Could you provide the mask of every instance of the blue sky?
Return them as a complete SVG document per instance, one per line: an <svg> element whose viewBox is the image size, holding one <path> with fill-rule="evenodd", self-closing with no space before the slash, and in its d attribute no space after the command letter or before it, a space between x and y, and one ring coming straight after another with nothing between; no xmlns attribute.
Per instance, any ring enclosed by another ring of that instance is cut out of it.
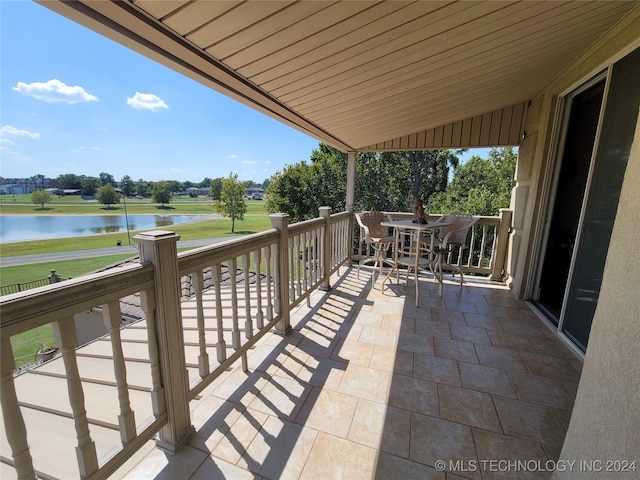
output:
<svg viewBox="0 0 640 480"><path fill-rule="evenodd" d="M253 180L259 183L284 167L309 158L318 141L172 71L33 2L0 0L1 61L0 68L0 177L27 177L38 174L54 178L61 174L70 173L97 177L102 171L111 174L119 181L126 174L134 180L171 180L199 182L205 178L227 177L233 171L242 180Z"/></svg>

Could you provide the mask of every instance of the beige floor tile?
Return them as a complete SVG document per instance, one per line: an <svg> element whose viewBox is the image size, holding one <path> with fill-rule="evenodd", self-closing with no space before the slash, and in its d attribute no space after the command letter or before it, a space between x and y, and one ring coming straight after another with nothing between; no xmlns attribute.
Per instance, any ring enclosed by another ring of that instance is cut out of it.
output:
<svg viewBox="0 0 640 480"><path fill-rule="evenodd" d="M375 346L370 344L363 343L347 339L348 340L340 340L330 358L337 361L347 362L350 364L365 366L369 365Z"/></svg>
<svg viewBox="0 0 640 480"><path fill-rule="evenodd" d="M414 370L413 374L416 378L420 378L438 383L443 383L457 386L461 386L460 376L459 372L458 363L454 360L428 355L414 354Z"/></svg>
<svg viewBox="0 0 640 480"><path fill-rule="evenodd" d="M356 397L378 402L383 403L387 401L389 391L390 373L362 367L357 365L349 365L345 371L338 389L339 392Z"/></svg>
<svg viewBox="0 0 640 480"><path fill-rule="evenodd" d="M249 470L254 473L270 479L297 479L300 475L311 450L312 446L316 439L318 431L274 417L269 417L237 463L238 466Z"/></svg>
<svg viewBox="0 0 640 480"><path fill-rule="evenodd" d="M411 418L411 439L410 456L411 460L435 468L436 461L443 460L449 471L449 462L459 461L467 463L471 461L477 461L477 457L471 427L443 419L414 413ZM479 474L473 478L480 478Z"/></svg>
<svg viewBox="0 0 640 480"><path fill-rule="evenodd" d="M473 344L471 343L435 337L434 339L435 347L435 355L442 358L448 358L454 360L472 363L478 363L478 359Z"/></svg>
<svg viewBox="0 0 640 480"><path fill-rule="evenodd" d="M355 313L351 318L351 322L355 325L367 325L371 326L380 327L384 316L384 314L377 311L377 308L376 311L369 311L361 310Z"/></svg>
<svg viewBox="0 0 640 480"><path fill-rule="evenodd" d="M157 448L154 449L149 453L133 468L119 478L123 480L171 480L177 478L190 478L191 476L208 457L207 453L187 445L176 454L169 454Z"/></svg>
<svg viewBox="0 0 640 480"><path fill-rule="evenodd" d="M381 452L378 457L374 477L375 480L403 479L438 480L445 480L445 474L437 471L434 468L393 455L387 453Z"/></svg>
<svg viewBox="0 0 640 480"><path fill-rule="evenodd" d="M192 405L191 420L197 433L190 439L189 444L195 447L207 451L211 451L237 420L245 409L244 406L227 401L211 395L200 400L194 409Z"/></svg>
<svg viewBox="0 0 640 480"><path fill-rule="evenodd" d="M554 459L558 459L565 435L566 429L558 419L556 412L552 408L511 399L499 397L494 398L497 411L503 426L504 434L524 439L537 441L543 445L548 454Z"/></svg>
<svg viewBox="0 0 640 480"><path fill-rule="evenodd" d="M397 345L398 349L411 352L433 355L434 351L433 337L429 336L400 332Z"/></svg>
<svg viewBox="0 0 640 480"><path fill-rule="evenodd" d="M485 393L447 385L439 384L438 386L440 406L440 416L449 420L484 429L502 433L502 428L492 399L490 395Z"/></svg>
<svg viewBox="0 0 640 480"><path fill-rule="evenodd" d="M524 480L533 479L543 479L550 478L550 472L535 471L539 462L545 466L547 458L544 451L538 442L516 438L509 436L474 428L473 432L479 459L479 467L484 479L520 479ZM524 468L503 461L511 461L520 460L526 463ZM525 466L531 464L531 469Z"/></svg>
<svg viewBox="0 0 640 480"><path fill-rule="evenodd" d="M370 326L364 326L364 327L358 340L361 342L379 346L390 347L396 347L398 336L398 331L394 329L382 328Z"/></svg>
<svg viewBox="0 0 640 480"><path fill-rule="evenodd" d="M481 328L470 326L452 324L450 326L452 339L476 344L491 345L491 341L487 333L485 328Z"/></svg>
<svg viewBox="0 0 640 480"><path fill-rule="evenodd" d="M519 352L525 352L536 353L536 349L530 342L526 335L508 332L504 332L493 330L486 330L491 340L493 346L501 348L505 348L515 350Z"/></svg>
<svg viewBox="0 0 640 480"><path fill-rule="evenodd" d="M519 355L532 374L541 376L550 377L577 383L579 380L580 376L569 362L568 360L560 357L536 354L524 352Z"/></svg>
<svg viewBox="0 0 640 480"><path fill-rule="evenodd" d="M242 480L260 480L260 478L253 473L245 469L232 464L221 459L209 456L202 463L193 475L188 480L223 480L227 479ZM173 478L186 478L184 477L178 476Z"/></svg>
<svg viewBox="0 0 640 480"><path fill-rule="evenodd" d="M326 389L333 390L337 390L347 364L346 363L320 357L311 357L309 356L298 372L295 377L287 377L298 382L303 382L313 386L317 386Z"/></svg>
<svg viewBox="0 0 640 480"><path fill-rule="evenodd" d="M246 409L238 418L231 427L222 437L218 443L212 450L211 453L214 457L236 464L247 447L251 443L262 427L262 424L267 420L268 415L258 411Z"/></svg>
<svg viewBox="0 0 640 480"><path fill-rule="evenodd" d="M413 372L414 353L387 347L377 346L374 349L369 366L370 368L398 374L411 376Z"/></svg>
<svg viewBox="0 0 640 480"><path fill-rule="evenodd" d="M397 315L391 315L385 314L381 323L381 328L386 329L391 329L396 332L403 331L413 333L416 319L401 314Z"/></svg>
<svg viewBox="0 0 640 480"><path fill-rule="evenodd" d="M493 394L500 395L505 397L516 398L516 395L511 385L509 378L504 370L486 366L459 362L460 375L462 386L467 389Z"/></svg>
<svg viewBox="0 0 640 480"><path fill-rule="evenodd" d="M469 313L477 313L474 303L464 300L460 301L456 300L445 299L445 308L447 311L451 311Z"/></svg>
<svg viewBox="0 0 640 480"><path fill-rule="evenodd" d="M391 384L389 394L389 405L415 412L430 415L438 415L439 411L438 404L438 392L436 383L418 378L409 377L401 375L394 375L391 380Z"/></svg>
<svg viewBox="0 0 640 480"><path fill-rule="evenodd" d="M569 409L573 407L574 398L570 396L564 387L561 381L555 379L516 372L507 372L516 393L520 400L553 407Z"/></svg>
<svg viewBox="0 0 640 480"><path fill-rule="evenodd" d="M450 311L443 308L431 308L431 319L434 321L464 325L466 324L465 319L465 312Z"/></svg>
<svg viewBox="0 0 640 480"><path fill-rule="evenodd" d="M284 419L291 420L295 417L305 400L312 387L297 380L280 377L271 377L266 381L255 395L253 400L249 403L248 408Z"/></svg>
<svg viewBox="0 0 640 480"><path fill-rule="evenodd" d="M479 314L465 313L464 315L467 326L503 331L503 327L498 318L492 315L488 314Z"/></svg>
<svg viewBox="0 0 640 480"><path fill-rule="evenodd" d="M347 437L356 409L359 400L353 396L333 391L321 389L314 387L300 411L295 420L298 424L343 438Z"/></svg>
<svg viewBox="0 0 640 480"><path fill-rule="evenodd" d="M475 348L480 364L506 370L528 373L528 370L517 351L501 348L479 345L475 345Z"/></svg>
<svg viewBox="0 0 640 480"><path fill-rule="evenodd" d="M316 479L339 479L367 480L372 478L375 470L377 453L375 449L361 445L357 443L331 436L322 432L318 435L299 480Z"/></svg>
<svg viewBox="0 0 640 480"><path fill-rule="evenodd" d="M405 458L409 458L410 434L410 411L396 408L378 403L360 399L354 417L348 436L349 440Z"/></svg>
<svg viewBox="0 0 640 480"><path fill-rule="evenodd" d="M427 320L416 320L414 332L417 334L429 336L446 338L450 339L451 335L450 324L446 323Z"/></svg>

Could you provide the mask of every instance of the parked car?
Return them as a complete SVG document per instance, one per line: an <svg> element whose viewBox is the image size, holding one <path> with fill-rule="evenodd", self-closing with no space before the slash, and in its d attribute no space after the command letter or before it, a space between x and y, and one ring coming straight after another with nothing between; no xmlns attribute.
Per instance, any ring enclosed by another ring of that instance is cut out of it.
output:
<svg viewBox="0 0 640 480"><path fill-rule="evenodd" d="M263 200L265 194L256 192L252 195L252 199L257 200Z"/></svg>

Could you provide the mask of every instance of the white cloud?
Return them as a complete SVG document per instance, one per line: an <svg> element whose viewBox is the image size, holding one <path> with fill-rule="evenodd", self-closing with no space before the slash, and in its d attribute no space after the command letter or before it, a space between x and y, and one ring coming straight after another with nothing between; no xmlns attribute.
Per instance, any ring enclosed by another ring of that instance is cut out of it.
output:
<svg viewBox="0 0 640 480"><path fill-rule="evenodd" d="M28 84L20 81L13 89L21 94L50 103L65 102L72 104L83 102L98 101L97 97L88 93L81 86L69 86L55 78L46 82L36 82Z"/></svg>
<svg viewBox="0 0 640 480"><path fill-rule="evenodd" d="M250 161L246 160L242 162L242 164L247 165L253 165L259 163L255 161Z"/></svg>
<svg viewBox="0 0 640 480"><path fill-rule="evenodd" d="M144 109L154 111L154 112L162 108L168 108L168 105L161 99L157 95L153 94L136 92L134 96L127 98L127 104L133 108L138 109Z"/></svg>
<svg viewBox="0 0 640 480"><path fill-rule="evenodd" d="M31 132L27 130L21 130L9 125L5 125L0 128L0 139L7 139L7 137L25 136L34 139L36 139L40 137L39 133ZM11 142L10 140L7 141Z"/></svg>
<svg viewBox="0 0 640 480"><path fill-rule="evenodd" d="M235 154L231 154L227 156L227 158L232 159L238 158L239 157Z"/></svg>
<svg viewBox="0 0 640 480"><path fill-rule="evenodd" d="M272 163L268 160L264 162L265 165L269 165Z"/></svg>

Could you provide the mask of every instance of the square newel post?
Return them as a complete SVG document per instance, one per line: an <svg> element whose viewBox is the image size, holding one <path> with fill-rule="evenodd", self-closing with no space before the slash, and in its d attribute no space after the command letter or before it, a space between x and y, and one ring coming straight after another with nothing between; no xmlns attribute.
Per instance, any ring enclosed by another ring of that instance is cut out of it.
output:
<svg viewBox="0 0 640 480"><path fill-rule="evenodd" d="M156 325L160 362L161 375L165 393L168 424L162 428L157 446L174 454L182 448L194 431L190 418L188 395L188 377L184 353L184 340L182 326L180 295L180 283L177 259L177 242L180 237L172 232L158 230L136 235L133 239L138 245L141 262L154 264L154 275L156 306Z"/></svg>
<svg viewBox="0 0 640 480"><path fill-rule="evenodd" d="M281 320L275 325L275 333L283 335L287 335L291 333L289 302L289 264L288 259L289 255L288 238L288 214L278 213L269 215L272 227L280 232L279 236L278 249L275 268L276 268L276 292L275 312L281 316Z"/></svg>
<svg viewBox="0 0 640 480"><path fill-rule="evenodd" d="M327 291L331 289L330 283L330 279L332 252L331 218L330 220L331 212L331 207L324 206L319 208L319 213L321 217L325 219L325 233L323 237L322 256L322 266L323 264L322 273L322 283L319 289Z"/></svg>
<svg viewBox="0 0 640 480"><path fill-rule="evenodd" d="M500 209L500 222L498 228L497 226L495 236L497 243L495 247L493 269L489 280L496 281L503 281L504 277L504 272L509 242L508 238L511 231L512 211L509 209Z"/></svg>

